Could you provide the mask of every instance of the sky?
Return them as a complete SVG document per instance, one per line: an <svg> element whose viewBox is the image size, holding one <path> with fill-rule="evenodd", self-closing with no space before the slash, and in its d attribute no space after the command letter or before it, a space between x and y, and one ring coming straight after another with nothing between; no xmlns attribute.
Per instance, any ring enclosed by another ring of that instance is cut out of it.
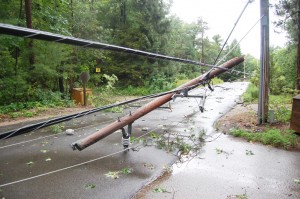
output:
<svg viewBox="0 0 300 199"><path fill-rule="evenodd" d="M210 39L216 34L220 34L224 42L225 41L246 4L247 4L248 0L173 0L173 4L171 8L171 13L176 15L184 21L189 23L196 22L197 18L202 17L202 19L208 23L209 29L206 34ZM234 39L240 41L251 28L260 18L260 0L254 0L254 2L250 3L247 7L230 38L229 43ZM250 54L256 58L260 58L260 23L258 23L242 41L240 44L243 54ZM286 42L286 34L284 33L279 34L274 32L274 25L271 23L276 20L276 16L271 8L270 13L270 45L283 47ZM269 4L274 4L277 0L269 0Z"/></svg>

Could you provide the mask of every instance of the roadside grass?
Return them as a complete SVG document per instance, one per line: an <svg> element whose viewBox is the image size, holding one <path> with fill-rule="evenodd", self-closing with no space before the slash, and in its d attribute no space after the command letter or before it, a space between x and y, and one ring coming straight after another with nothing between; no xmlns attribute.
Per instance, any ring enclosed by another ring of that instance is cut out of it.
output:
<svg viewBox="0 0 300 199"><path fill-rule="evenodd" d="M257 103L258 101L259 93L258 89L254 84L250 84L247 89L245 93L242 96L243 101L246 103Z"/></svg>
<svg viewBox="0 0 300 199"><path fill-rule="evenodd" d="M276 122L289 122L291 118L292 100L293 96L288 93L284 93L280 95L276 95L270 94L269 97L269 110L275 111L274 112L274 118ZM259 92L258 88L254 85L250 84L246 91L243 95L242 98L244 102L244 103L248 104L252 103L253 104L258 103Z"/></svg>
<svg viewBox="0 0 300 199"><path fill-rule="evenodd" d="M269 110L273 111L274 115L275 125L271 124L272 127L269 127L269 124L265 124L260 126L255 126L254 130L246 130L242 127L231 129L229 133L236 137L242 137L249 141L254 142L259 142L263 144L286 149L290 149L297 146L298 136L294 134L292 130L287 129L288 124L291 118L292 100L293 95L285 93L281 95L269 95ZM254 104L258 102L258 89L254 84L250 84L248 88L242 97L245 104ZM259 130L257 133L257 128Z"/></svg>
<svg viewBox="0 0 300 199"><path fill-rule="evenodd" d="M25 117L33 117L46 110L50 108L59 107L74 107L74 102L71 100L65 99L61 99L61 97L59 93L52 93L47 96L46 95L42 97L37 101L33 101L19 102L13 103L6 105L0 106L0 115L7 115L12 118Z"/></svg>
<svg viewBox="0 0 300 199"><path fill-rule="evenodd" d="M88 102L89 106L94 107L99 107L114 103L121 101L127 100L134 97L147 95L166 91L171 90L190 80L184 77L183 79L177 79L175 83L171 83L167 81L163 81L160 85L147 85L140 87L135 87L131 86L125 87L111 87L107 88L107 86L95 87L93 89L93 95L88 97ZM34 101L19 102L13 103L6 105L0 106L0 114L4 117L16 118L23 117L33 117L46 110L50 108L64 107L66 108L75 107L77 106L74 101L65 96L65 100L61 98L61 93L57 92L45 91L39 90L39 97ZM123 112L124 107L116 107L106 111L111 112L116 112L118 113ZM224 82L221 79L215 78L212 80L213 84L219 84Z"/></svg>
<svg viewBox="0 0 300 199"><path fill-rule="evenodd" d="M293 131L289 130L285 130L283 131L278 129L272 128L274 129L266 129L265 131L259 132L255 132L248 131L241 129L231 129L230 134L236 137L242 137L246 139L250 142L260 142L265 145L271 145L275 147L278 147L286 149L290 149L296 146L297 144L297 135L294 134Z"/></svg>

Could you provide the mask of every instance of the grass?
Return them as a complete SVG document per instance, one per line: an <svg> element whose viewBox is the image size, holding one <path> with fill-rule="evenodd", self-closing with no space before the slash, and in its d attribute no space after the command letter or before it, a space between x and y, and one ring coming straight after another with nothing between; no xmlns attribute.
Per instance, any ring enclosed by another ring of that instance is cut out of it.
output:
<svg viewBox="0 0 300 199"><path fill-rule="evenodd" d="M244 93L242 97L244 101L244 102L249 103L257 103L259 95L258 89L255 85L251 84L250 84L247 89L245 93Z"/></svg>
<svg viewBox="0 0 300 199"><path fill-rule="evenodd" d="M287 93L283 93L282 95L276 95L270 94L269 97L269 110L273 110L275 118L274 118L276 122L289 122L291 117L291 110L292 106L291 105L293 96L292 95ZM246 91L243 95L242 97L245 103L258 103L259 92L258 88L254 85L250 84Z"/></svg>
<svg viewBox="0 0 300 199"><path fill-rule="evenodd" d="M57 100L52 100L54 101L48 100L36 101L22 102L12 103L8 105L0 106L0 114L6 114L10 116L11 118L26 117L33 117L38 114L38 113L48 109L48 108L59 107L70 107L74 106L74 104L72 100L67 100L63 99L59 101Z"/></svg>
<svg viewBox="0 0 300 199"><path fill-rule="evenodd" d="M275 129L266 129L265 131L261 132L254 133L252 132L240 129L232 129L230 132L233 136L238 137L242 137L252 142L261 142L262 144L269 145L286 149L294 148L297 144L297 136L290 130L286 130L282 131L274 128Z"/></svg>
<svg viewBox="0 0 300 199"><path fill-rule="evenodd" d="M217 78L214 78L211 80L213 85L216 85L224 83L225 82L221 79Z"/></svg>
<svg viewBox="0 0 300 199"><path fill-rule="evenodd" d="M64 127L65 126L57 125L53 125L51 126L50 127L50 128L53 134L58 134L62 132Z"/></svg>

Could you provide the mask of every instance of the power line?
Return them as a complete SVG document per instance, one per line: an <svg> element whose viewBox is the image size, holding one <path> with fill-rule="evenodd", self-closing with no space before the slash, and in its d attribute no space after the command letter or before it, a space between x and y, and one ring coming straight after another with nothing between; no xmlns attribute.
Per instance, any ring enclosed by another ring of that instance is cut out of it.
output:
<svg viewBox="0 0 300 199"><path fill-rule="evenodd" d="M248 0L247 4L246 4L238 18L236 22L235 22L233 27L227 38L218 54L214 62L214 66L215 65L224 48L228 41L235 28L243 14L250 2L251 4L253 0Z"/></svg>
<svg viewBox="0 0 300 199"><path fill-rule="evenodd" d="M7 145L0 147L0 149L6 148L19 145L22 144L28 143L31 142L42 139L44 139L52 137L57 136L64 133L65 132L60 132L62 133L59 133L51 135L41 137L33 139L20 142L12 144ZM108 123L109 122L115 121L113 120L114 119L110 120L97 124L93 124L93 125L86 126L79 128L75 129L77 132L80 129L82 129L93 126L97 126Z"/></svg>
<svg viewBox="0 0 300 199"><path fill-rule="evenodd" d="M202 83L200 84L196 84L192 86L181 89L175 89L170 91L158 93L140 97L134 99L121 102L108 105L77 113L56 118L46 121L30 125L27 125L18 129L9 131L4 133L0 134L0 141L8 138L26 133L42 128L53 125L59 123L88 115L97 112L109 109L115 107L135 102L145 99L154 98L166 95L171 93L175 93L183 91L185 89L190 89L198 86L199 85L204 84Z"/></svg>
<svg viewBox="0 0 300 199"><path fill-rule="evenodd" d="M80 166L97 161L101 159L102 159L118 154L122 152L128 151L128 150L137 148L143 145L144 144L139 144L141 145L138 145L121 150L107 155L103 156L90 160L80 163L66 167L48 172L30 177L15 181L3 184L0 184L0 188L19 183L31 180L45 176L63 171L74 168ZM161 127L157 127L155 128L150 130L146 133L136 138L138 139L144 137L149 134ZM172 122L168 124L170 125L175 122ZM176 122L178 126L178 124L181 122Z"/></svg>
<svg viewBox="0 0 300 199"><path fill-rule="evenodd" d="M174 57L150 52L138 50L130 48L109 44L83 39L51 33L49 32L32 29L6 24L0 23L0 33L10 35L28 38L48 41L62 43L72 45L97 49L108 50L112 51L121 52L143 56L150 58L167 60L184 63L196 65L214 67L211 65L191 60Z"/></svg>
<svg viewBox="0 0 300 199"><path fill-rule="evenodd" d="M221 58L216 64L216 65L220 64L221 60L222 61L235 49L243 40L252 30L261 20L264 16L263 16L259 18L255 23L246 33L236 44L236 45L231 48L228 53Z"/></svg>

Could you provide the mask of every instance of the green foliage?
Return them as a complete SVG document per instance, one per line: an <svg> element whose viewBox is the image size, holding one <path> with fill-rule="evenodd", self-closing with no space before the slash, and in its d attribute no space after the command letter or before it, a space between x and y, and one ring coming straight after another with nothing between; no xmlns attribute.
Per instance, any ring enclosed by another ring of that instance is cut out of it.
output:
<svg viewBox="0 0 300 199"><path fill-rule="evenodd" d="M149 88L143 87L134 87L129 85L128 87L124 88L117 88L117 91L116 92L120 93L122 96L122 94L125 95L137 96L142 95L146 95L151 94L151 92Z"/></svg>
<svg viewBox="0 0 300 199"><path fill-rule="evenodd" d="M50 126L51 131L55 134L61 133L63 130L64 126L58 125L54 125Z"/></svg>
<svg viewBox="0 0 300 199"><path fill-rule="evenodd" d="M251 155L256 155L250 150L246 150L246 155L250 156Z"/></svg>
<svg viewBox="0 0 300 199"><path fill-rule="evenodd" d="M130 174L134 171L132 170L134 169L126 167L122 169L121 172L126 175Z"/></svg>
<svg viewBox="0 0 300 199"><path fill-rule="evenodd" d="M290 95L283 95L277 96L271 95L270 98L270 110L274 110L274 112L275 120L278 122L289 122L291 118L291 104L292 96Z"/></svg>
<svg viewBox="0 0 300 199"><path fill-rule="evenodd" d="M87 86L109 93L113 92L134 95L145 95L172 89L186 80L198 76L210 68L186 64L152 59L120 52L101 51L94 49L72 46L56 43L34 40L32 48L28 48L29 39L0 35L0 106L18 103L24 103L25 110L28 102L40 103L44 106L64 106L65 100L76 85L80 86L79 74L83 71L89 71L91 78ZM206 63L213 64L223 42L221 35L216 35L210 40L206 35L209 25L201 18L192 23L185 23L175 16L170 15L171 0L161 1L132 0L120 1L115 0L97 1L51 1L37 0L32 2L32 20L34 28L70 36L123 46L131 48L193 60L201 60ZM295 47L275 51L274 58L274 72L271 83L271 91L275 94L283 92L293 92L295 81L295 74L289 71L295 71L294 59L295 53ZM25 26L26 22L24 7L20 7L20 1L1 1L0 5L1 9L0 19L2 23ZM247 73L257 69L257 60L248 55L244 66ZM222 80L228 81L242 78L242 74L233 73L222 76ZM238 44L236 49L227 55L226 60L242 55ZM221 57L228 53L230 49L238 43L235 39L233 42L227 45ZM33 52L36 62L31 66L29 62L29 57ZM252 82L257 86L258 78L258 72ZM95 98L93 104L98 105L104 103ZM239 71L243 71L243 64L234 68ZM101 73L96 73L94 68L101 68ZM24 108L18 108L14 111L20 111ZM288 1L294 4L294 0ZM47 94L50 97L45 100ZM116 91L111 91L116 87Z"/></svg>
<svg viewBox="0 0 300 199"><path fill-rule="evenodd" d="M285 149L289 149L297 145L297 136L290 130L281 131L280 129L268 129L262 132L259 132L255 133L247 131L240 129L233 129L229 132L233 135L237 137L241 137L245 138L249 141L256 142L260 142L266 145L271 145L277 147L281 147Z"/></svg>
<svg viewBox="0 0 300 199"><path fill-rule="evenodd" d="M212 79L212 84L215 85L221 84L225 82L221 79L216 77Z"/></svg>
<svg viewBox="0 0 300 199"><path fill-rule="evenodd" d="M276 2L275 6L275 10L278 17L278 20L276 21L276 25L287 31L291 42L296 43L298 40L297 35L299 30L297 29L299 28L297 23L300 19L297 17L300 16L296 13L299 11L299 1L297 0L281 0Z"/></svg>
<svg viewBox="0 0 300 199"><path fill-rule="evenodd" d="M124 109L122 106L119 106L115 107L105 110L105 112L119 113L123 113Z"/></svg>
<svg viewBox="0 0 300 199"><path fill-rule="evenodd" d="M92 189L96 187L96 185L94 184L86 184L85 187L87 189Z"/></svg>
<svg viewBox="0 0 300 199"><path fill-rule="evenodd" d="M284 48L271 48L270 51L270 90L271 94L275 95L290 94L296 94L295 88L296 86L296 48L293 44L289 46ZM257 65L253 70L250 80L253 85L259 86L260 69Z"/></svg>
<svg viewBox="0 0 300 199"><path fill-rule="evenodd" d="M131 168L126 167L122 169L119 171L110 171L104 175L109 178L116 179L120 178L120 174L128 175L132 173L133 171L133 169Z"/></svg>
<svg viewBox="0 0 300 199"><path fill-rule="evenodd" d="M104 175L106 176L106 177L114 179L118 179L119 177L119 175L120 171L110 171Z"/></svg>
<svg viewBox="0 0 300 199"><path fill-rule="evenodd" d="M30 111L26 111L25 113L24 111L24 116L27 117L32 117L36 114L35 113Z"/></svg>
<svg viewBox="0 0 300 199"><path fill-rule="evenodd" d="M35 113L26 110L37 108L38 110L42 110L43 108L56 107L70 107L74 105L73 101L65 99L61 99L61 94L58 92L44 91L41 89L37 89L32 88L28 89L28 96L30 96L30 101L24 102L20 102L12 103L8 105L0 106L0 114L11 114L12 118L18 117L22 115L20 112L24 112L23 116L27 117L31 117L35 115Z"/></svg>
<svg viewBox="0 0 300 199"><path fill-rule="evenodd" d="M269 98L269 110L273 110L274 111L275 121L280 122L289 122L291 117L291 105L292 95L288 94L283 94L285 95L270 95ZM250 84L246 91L243 95L243 98L244 102L249 103L253 103L257 102L259 96L257 95L259 94L258 89L255 85L251 84Z"/></svg>
<svg viewBox="0 0 300 199"><path fill-rule="evenodd" d="M245 93L244 93L242 97L244 101L244 102L251 103L256 102L259 96L259 92L257 87L253 84L250 84L247 89Z"/></svg>
<svg viewBox="0 0 300 199"><path fill-rule="evenodd" d="M28 166L33 166L34 164L34 162L32 161L30 161L26 163Z"/></svg>
<svg viewBox="0 0 300 199"><path fill-rule="evenodd" d="M153 191L155 193L164 193L168 192L165 188L159 187L158 188L154 188Z"/></svg>
<svg viewBox="0 0 300 199"><path fill-rule="evenodd" d="M271 93L276 95L281 94L284 92L293 90L295 88L296 84L296 52L296 48L290 47L288 48L276 49L272 49L271 64L271 68L270 73L271 77L270 86Z"/></svg>

